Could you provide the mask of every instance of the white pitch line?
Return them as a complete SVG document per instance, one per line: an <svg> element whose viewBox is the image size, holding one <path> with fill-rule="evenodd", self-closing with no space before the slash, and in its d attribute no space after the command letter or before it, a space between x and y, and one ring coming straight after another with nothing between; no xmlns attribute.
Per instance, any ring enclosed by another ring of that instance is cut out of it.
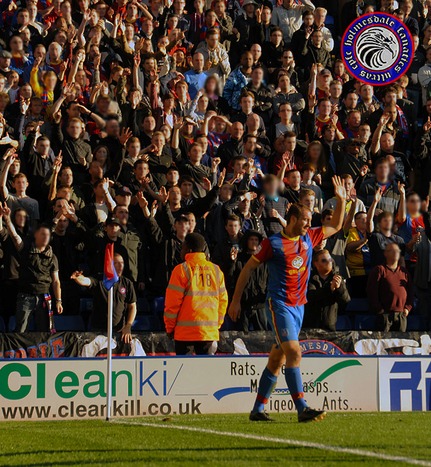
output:
<svg viewBox="0 0 431 467"><path fill-rule="evenodd" d="M279 438L243 433L220 431L210 429L178 425L165 425L147 422L135 422L123 420L111 420L111 423L133 425L156 428L169 429L194 432L245 439L267 442L283 444L301 447L316 449L338 453L342 453L388 461L398 462L402 462L407 464L431 467L431 462L399 456L387 455L387 454L337 446L327 445L319 443L304 441L289 439Z"/></svg>

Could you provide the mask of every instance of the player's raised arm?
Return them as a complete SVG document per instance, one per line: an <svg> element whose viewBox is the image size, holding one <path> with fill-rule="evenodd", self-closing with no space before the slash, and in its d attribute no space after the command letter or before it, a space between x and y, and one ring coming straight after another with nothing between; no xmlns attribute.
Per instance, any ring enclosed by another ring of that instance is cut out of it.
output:
<svg viewBox="0 0 431 467"><path fill-rule="evenodd" d="M232 299L231 303L228 309L228 313L231 319L235 322L237 321L240 315L241 309L241 301L242 295L247 284L250 279L252 272L259 266L260 262L253 256L252 256L245 265L240 274L237 281L234 293Z"/></svg>
<svg viewBox="0 0 431 467"><path fill-rule="evenodd" d="M334 187L334 192L336 196L337 200L336 207L331 221L329 225L323 227L323 232L324 238L330 237L339 231L342 227L345 214L346 202L347 197L345 188L340 177L338 176L333 176L332 180Z"/></svg>

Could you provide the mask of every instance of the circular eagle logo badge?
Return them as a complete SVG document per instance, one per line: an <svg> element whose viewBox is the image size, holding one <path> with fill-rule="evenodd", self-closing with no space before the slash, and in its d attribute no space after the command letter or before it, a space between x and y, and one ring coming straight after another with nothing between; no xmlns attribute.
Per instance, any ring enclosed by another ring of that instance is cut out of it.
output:
<svg viewBox="0 0 431 467"><path fill-rule="evenodd" d="M395 81L406 73L413 59L414 47L412 36L406 25L393 15L382 13L369 13L361 16L353 21L344 33L341 46L341 54L348 72L356 78L365 83L375 86L387 85Z"/></svg>

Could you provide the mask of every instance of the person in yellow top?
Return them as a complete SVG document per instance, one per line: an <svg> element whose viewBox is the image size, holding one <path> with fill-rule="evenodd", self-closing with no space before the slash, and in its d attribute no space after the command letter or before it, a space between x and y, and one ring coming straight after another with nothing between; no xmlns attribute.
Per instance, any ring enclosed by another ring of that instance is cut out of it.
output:
<svg viewBox="0 0 431 467"><path fill-rule="evenodd" d="M43 85L40 84L38 74L39 70L39 66L42 60L42 57L37 57L34 62L33 68L30 73L30 84L33 90L35 96L42 98L43 104L45 109L52 106L54 102L54 91L56 87L58 78L54 71L48 71L44 73L42 79Z"/></svg>
<svg viewBox="0 0 431 467"><path fill-rule="evenodd" d="M204 237L197 233L190 233L186 237L182 247L181 255L185 261L174 268L166 291L164 319L167 334L175 340L175 350L177 355L184 355L188 353L189 347L193 346L196 355L208 355L214 341L219 341L219 330L223 322L227 310L228 298L223 274L218 266L207 260L204 252L206 245Z"/></svg>

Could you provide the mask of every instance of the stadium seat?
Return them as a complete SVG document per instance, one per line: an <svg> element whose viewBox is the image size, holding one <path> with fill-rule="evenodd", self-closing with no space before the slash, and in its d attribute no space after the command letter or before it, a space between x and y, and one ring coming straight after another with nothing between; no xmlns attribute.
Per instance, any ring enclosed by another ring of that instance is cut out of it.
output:
<svg viewBox="0 0 431 467"><path fill-rule="evenodd" d="M423 319L422 316L413 314L408 316L407 325L407 331L422 331L426 329L426 327Z"/></svg>
<svg viewBox="0 0 431 467"><path fill-rule="evenodd" d="M345 331L352 330L353 328L352 322L349 316L347 315L339 315L337 318L336 326L336 330L339 331Z"/></svg>
<svg viewBox="0 0 431 467"><path fill-rule="evenodd" d="M368 312L369 308L368 300L365 298L352 298L350 302L346 305L345 311L347 312L358 313L364 314Z"/></svg>
<svg viewBox="0 0 431 467"><path fill-rule="evenodd" d="M80 301L80 312L85 314L86 312L87 314L90 313L93 309L93 300L94 299L86 297L88 298L81 298Z"/></svg>
<svg viewBox="0 0 431 467"><path fill-rule="evenodd" d="M83 319L80 315L55 315L54 318L55 329L58 331L84 331L85 327Z"/></svg>
<svg viewBox="0 0 431 467"><path fill-rule="evenodd" d="M138 297L137 302L137 310L138 314L148 314L150 311L150 305L145 297Z"/></svg>
<svg viewBox="0 0 431 467"><path fill-rule="evenodd" d="M149 331L153 330L156 325L157 327L157 323L153 322L156 320L153 317L144 315L137 315L135 320L133 323L132 328L132 332L145 331Z"/></svg>
<svg viewBox="0 0 431 467"><path fill-rule="evenodd" d="M162 316L164 312L164 301L165 301L164 297L157 297L151 302L150 306L150 310L152 314L158 316Z"/></svg>
<svg viewBox="0 0 431 467"><path fill-rule="evenodd" d="M355 330L359 330L372 331L376 330L376 317L373 315L360 315L360 314L355 316Z"/></svg>
<svg viewBox="0 0 431 467"><path fill-rule="evenodd" d="M9 332L14 332L16 323L15 315L11 315L9 319L8 328ZM28 331L33 331L35 330L34 321L33 317L31 317L29 323L28 327Z"/></svg>
<svg viewBox="0 0 431 467"><path fill-rule="evenodd" d="M0 332L6 332L6 328L5 323L2 317L0 317Z"/></svg>

